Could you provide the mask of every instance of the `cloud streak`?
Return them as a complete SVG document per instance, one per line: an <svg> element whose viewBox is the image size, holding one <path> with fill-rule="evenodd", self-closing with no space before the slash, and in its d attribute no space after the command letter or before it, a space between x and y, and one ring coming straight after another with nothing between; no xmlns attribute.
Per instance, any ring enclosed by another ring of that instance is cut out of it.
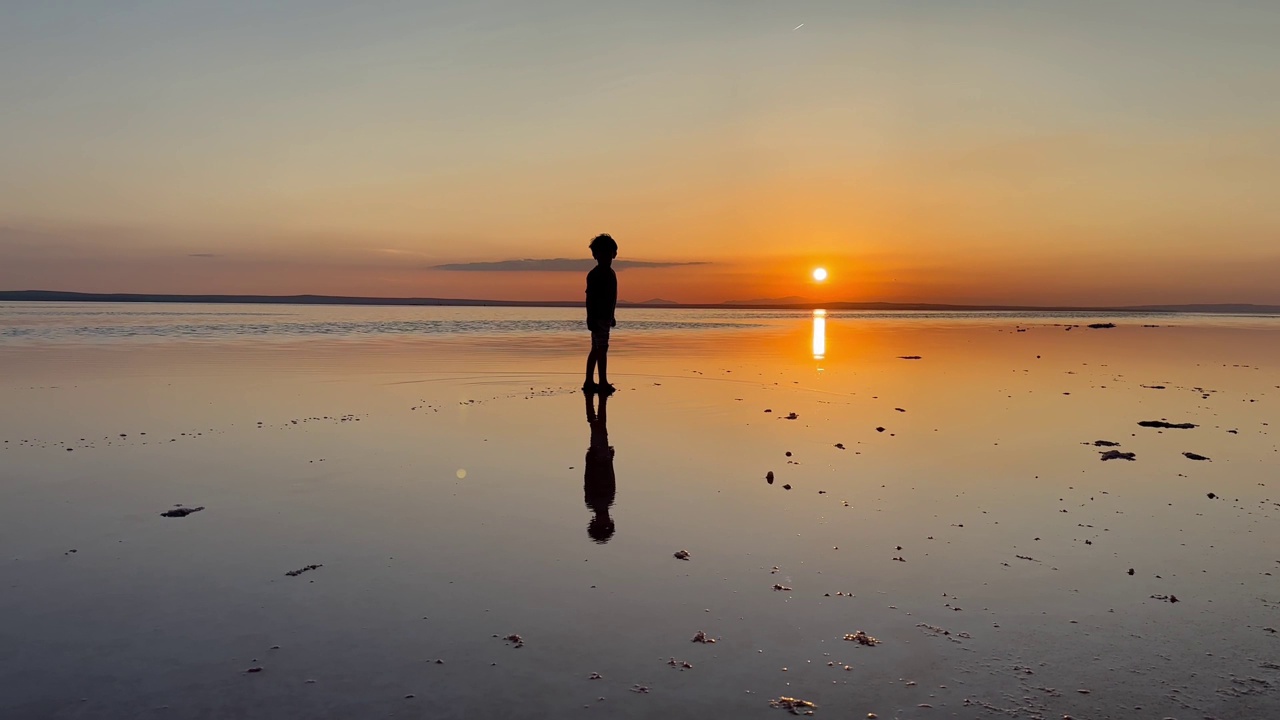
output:
<svg viewBox="0 0 1280 720"><path fill-rule="evenodd" d="M554 259L526 259L484 262L451 263L432 266L433 270L472 272L579 272L589 270L596 265L594 260L587 259L552 258ZM706 265L710 262L673 262L620 260L613 263L613 267L618 270L638 268L661 268Z"/></svg>

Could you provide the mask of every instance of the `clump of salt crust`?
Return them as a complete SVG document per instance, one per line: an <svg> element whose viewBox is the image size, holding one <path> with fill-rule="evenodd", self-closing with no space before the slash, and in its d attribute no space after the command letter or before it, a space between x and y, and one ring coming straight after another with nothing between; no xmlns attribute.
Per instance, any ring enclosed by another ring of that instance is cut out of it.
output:
<svg viewBox="0 0 1280 720"><path fill-rule="evenodd" d="M788 710L792 715L814 715L813 710L817 708L816 704L812 702L796 698L783 696L769 701L770 707Z"/></svg>
<svg viewBox="0 0 1280 720"><path fill-rule="evenodd" d="M853 634L847 634L844 636L844 640L858 643L865 646L875 646L881 642L877 639L868 635L863 631L860 630Z"/></svg>

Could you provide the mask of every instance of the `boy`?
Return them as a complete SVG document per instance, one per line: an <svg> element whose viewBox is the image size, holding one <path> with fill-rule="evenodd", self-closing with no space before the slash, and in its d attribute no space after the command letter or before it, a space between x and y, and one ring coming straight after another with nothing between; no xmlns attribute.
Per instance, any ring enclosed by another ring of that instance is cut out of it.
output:
<svg viewBox="0 0 1280 720"><path fill-rule="evenodd" d="M610 264L617 255L617 242L608 234L601 234L594 238L589 246L598 265L587 274L586 297L587 325L591 333L591 349L587 359L586 378L583 388L584 392L596 391L608 395L616 389L607 381L607 354L611 327L616 326L615 312L617 298L617 277ZM599 367L599 385L593 384L593 376L597 363Z"/></svg>

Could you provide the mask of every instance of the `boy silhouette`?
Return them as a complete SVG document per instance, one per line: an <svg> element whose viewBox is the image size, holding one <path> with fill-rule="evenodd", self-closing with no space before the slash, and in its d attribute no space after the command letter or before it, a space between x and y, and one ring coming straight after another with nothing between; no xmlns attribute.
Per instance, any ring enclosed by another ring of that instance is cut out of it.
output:
<svg viewBox="0 0 1280 720"><path fill-rule="evenodd" d="M587 274L586 296L587 326L591 333L591 349L587 358L586 379L582 389L587 392L596 391L608 395L616 389L607 381L607 358L610 330L616 324L615 313L617 297L617 277L610 264L617 255L618 247L616 241L608 234L601 234L594 238L589 246L598 265ZM599 384L592 383L597 364L599 368Z"/></svg>
<svg viewBox="0 0 1280 720"><path fill-rule="evenodd" d="M606 544L614 534L615 526L609 511L616 499L616 483L614 469L614 448L609 445L606 410L608 394L600 394L598 413L593 406L593 394L585 391L587 421L590 427L590 444L585 456L584 487L584 503L593 514L587 530L589 536L596 544Z"/></svg>

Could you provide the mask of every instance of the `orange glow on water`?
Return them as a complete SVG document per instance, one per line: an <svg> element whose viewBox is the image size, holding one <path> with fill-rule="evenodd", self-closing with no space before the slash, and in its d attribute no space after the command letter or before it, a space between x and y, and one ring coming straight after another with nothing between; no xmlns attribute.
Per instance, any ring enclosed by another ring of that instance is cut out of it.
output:
<svg viewBox="0 0 1280 720"><path fill-rule="evenodd" d="M826 348L826 310L818 309L813 312L813 335L812 346L814 359L820 360L825 358Z"/></svg>

